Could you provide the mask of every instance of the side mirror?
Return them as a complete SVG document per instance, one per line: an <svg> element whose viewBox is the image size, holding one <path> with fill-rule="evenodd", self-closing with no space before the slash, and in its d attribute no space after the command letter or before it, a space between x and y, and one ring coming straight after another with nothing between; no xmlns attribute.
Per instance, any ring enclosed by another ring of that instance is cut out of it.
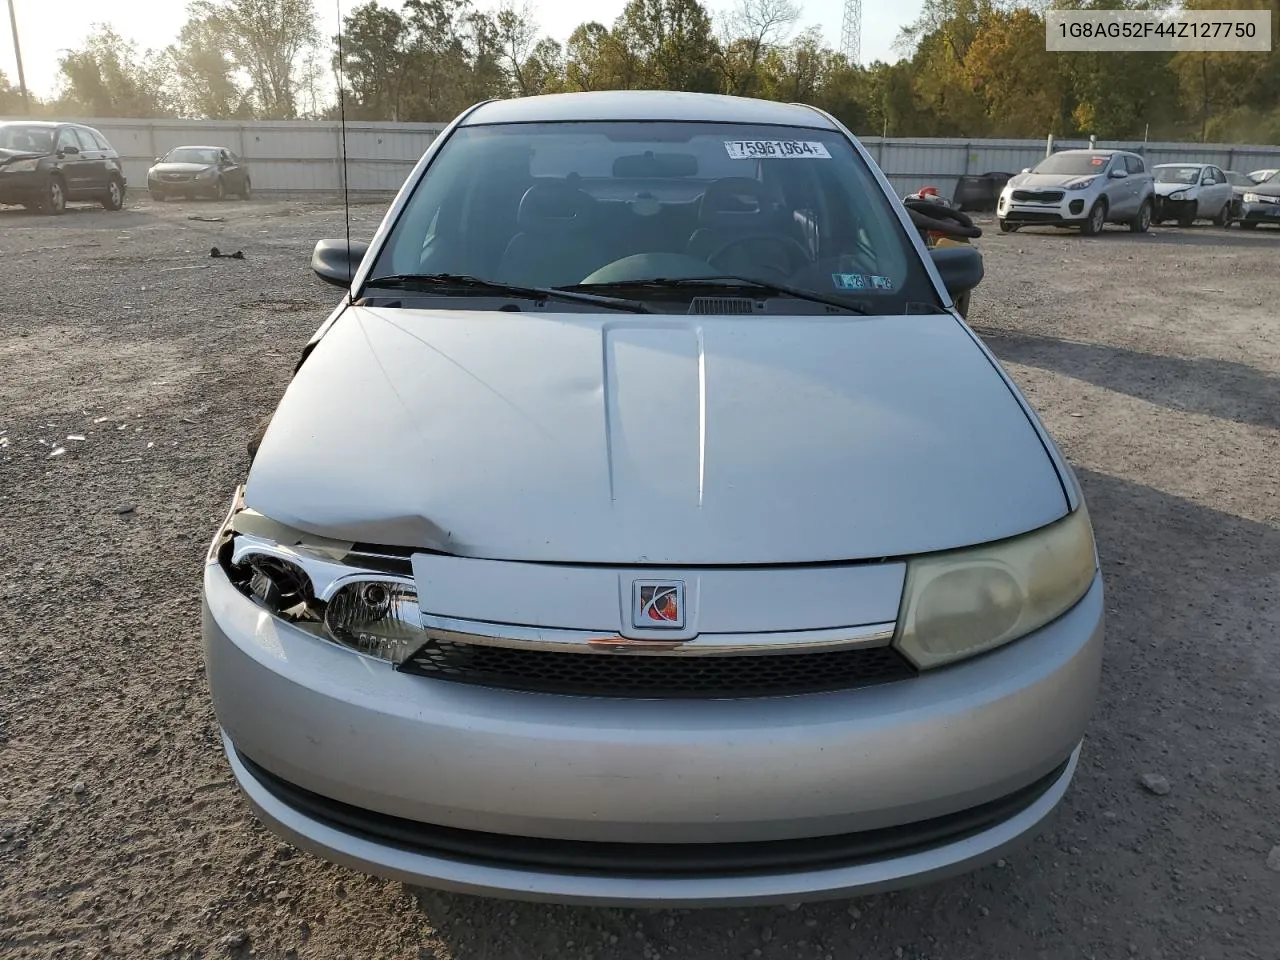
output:
<svg viewBox="0 0 1280 960"><path fill-rule="evenodd" d="M77 146L70 145L60 148L58 152L60 155L77 155L81 152Z"/></svg>
<svg viewBox="0 0 1280 960"><path fill-rule="evenodd" d="M158 156L154 158L154 163L159 163L163 162L163 157Z"/></svg>
<svg viewBox="0 0 1280 960"><path fill-rule="evenodd" d="M1031 172L1031 168L1027 167L1026 168L1022 168L1021 173L1023 174L1027 174Z"/></svg>
<svg viewBox="0 0 1280 960"><path fill-rule="evenodd" d="M1114 169L1109 173L1109 177L1113 179L1122 179L1128 176L1127 170L1123 169Z"/></svg>
<svg viewBox="0 0 1280 960"><path fill-rule="evenodd" d="M930 254L934 264L948 292L954 300L978 286L984 276L984 269L982 255L976 247L966 244L932 248Z"/></svg>
<svg viewBox="0 0 1280 960"><path fill-rule="evenodd" d="M1200 181L1201 185L1211 185L1215 182L1212 177L1208 176L1204 176Z"/></svg>
<svg viewBox="0 0 1280 960"><path fill-rule="evenodd" d="M311 262L312 269L318 277L328 283L345 288L349 288L353 277L369 248L369 244L361 241L349 241L338 239L328 239L317 242Z"/></svg>

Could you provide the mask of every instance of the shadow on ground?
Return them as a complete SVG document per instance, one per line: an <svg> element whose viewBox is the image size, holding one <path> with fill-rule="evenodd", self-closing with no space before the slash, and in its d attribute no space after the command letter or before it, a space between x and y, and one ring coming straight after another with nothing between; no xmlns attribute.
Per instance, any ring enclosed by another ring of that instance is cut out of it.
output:
<svg viewBox="0 0 1280 960"><path fill-rule="evenodd" d="M1271 428L1280 430L1280 379L1242 363L1205 358L1182 358L1143 353L1109 345L1035 336L976 326L975 330L1000 360L1059 373L1174 410Z"/></svg>

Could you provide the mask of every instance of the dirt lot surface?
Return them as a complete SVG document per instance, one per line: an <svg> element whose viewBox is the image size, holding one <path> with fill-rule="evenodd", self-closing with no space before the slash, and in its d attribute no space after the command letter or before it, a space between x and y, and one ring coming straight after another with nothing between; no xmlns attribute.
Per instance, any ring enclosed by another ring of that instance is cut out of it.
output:
<svg viewBox="0 0 1280 960"><path fill-rule="evenodd" d="M57 219L0 210L0 957L85 957L544 958L892 958L952 960L1280 957L1280 851L1280 755L1280 230L1158 229L1144 237L1111 228L1097 240L1045 230L984 237L988 273L970 318L1025 389L1083 477L1108 583L1109 643L1103 693L1074 786L1049 830L1003 863L937 886L857 900L776 909L646 912L521 905L442 895L364 877L293 851L257 825L228 775L201 667L198 581L204 548L243 470L246 433L284 389L298 351L337 299L307 271L314 240L341 234L341 208L298 202L153 205L143 198L117 214L80 207ZM382 209L356 207L355 236L370 236ZM1144 773L1168 778L1167 794L1143 787ZM211 245L246 259L210 259Z"/></svg>

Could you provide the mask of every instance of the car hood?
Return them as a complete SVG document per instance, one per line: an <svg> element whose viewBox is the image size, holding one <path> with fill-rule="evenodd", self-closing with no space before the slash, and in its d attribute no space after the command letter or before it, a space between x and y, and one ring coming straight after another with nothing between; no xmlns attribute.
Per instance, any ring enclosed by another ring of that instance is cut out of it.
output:
<svg viewBox="0 0 1280 960"><path fill-rule="evenodd" d="M1198 188L1197 184L1174 183L1162 182L1155 182L1155 193L1159 196L1168 196L1178 191L1195 192Z"/></svg>
<svg viewBox="0 0 1280 960"><path fill-rule="evenodd" d="M4 148L0 148L0 163L4 163L16 159L40 158L48 155L40 152L23 151Z"/></svg>
<svg viewBox="0 0 1280 960"><path fill-rule="evenodd" d="M189 174L198 174L213 169L215 165L209 164L178 162L157 163L151 168L152 172L160 174L174 173Z"/></svg>
<svg viewBox="0 0 1280 960"><path fill-rule="evenodd" d="M1280 182L1267 182L1257 184L1250 187L1242 188L1244 192L1257 194L1272 197L1280 197Z"/></svg>
<svg viewBox="0 0 1280 960"><path fill-rule="evenodd" d="M1009 180L1007 186L1025 189L1064 188L1066 185L1087 179L1091 176L1101 176L1101 174L1094 175L1084 174L1019 174Z"/></svg>
<svg viewBox="0 0 1280 960"><path fill-rule="evenodd" d="M432 549L461 556L528 561L677 565L803 562L879 558L939 550L1008 537L1053 522L1068 510L1064 488L1038 433L1006 381L964 327L950 315L760 319L596 316L351 307L337 320L295 375L263 439L245 487L246 506L311 534L365 543Z"/></svg>

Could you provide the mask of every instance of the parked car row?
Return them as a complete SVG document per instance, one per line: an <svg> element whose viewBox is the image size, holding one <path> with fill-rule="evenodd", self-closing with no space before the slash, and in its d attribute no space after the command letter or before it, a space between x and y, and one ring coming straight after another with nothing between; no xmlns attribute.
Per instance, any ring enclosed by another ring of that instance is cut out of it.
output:
<svg viewBox="0 0 1280 960"><path fill-rule="evenodd" d="M113 212L123 207L128 183L120 155L99 130L79 123L24 121L0 123L0 205L19 205L51 215L63 214L68 202L94 202ZM246 162L227 148L212 146L181 146L158 158L148 173L148 190L152 199L163 200L177 196L221 199L233 194L247 200L252 196L251 174Z"/></svg>
<svg viewBox="0 0 1280 960"><path fill-rule="evenodd" d="M1141 155L1124 150L1061 150L1010 179L1001 192L996 210L1001 231L1010 232L1031 224L1080 229L1085 235L1097 235L1108 222L1126 225L1134 232L1145 232L1151 225L1173 220L1185 228L1198 219L1206 219L1225 227L1234 222L1251 229L1262 223L1280 224L1280 170L1259 170L1247 175L1206 163L1165 163L1149 168Z"/></svg>

